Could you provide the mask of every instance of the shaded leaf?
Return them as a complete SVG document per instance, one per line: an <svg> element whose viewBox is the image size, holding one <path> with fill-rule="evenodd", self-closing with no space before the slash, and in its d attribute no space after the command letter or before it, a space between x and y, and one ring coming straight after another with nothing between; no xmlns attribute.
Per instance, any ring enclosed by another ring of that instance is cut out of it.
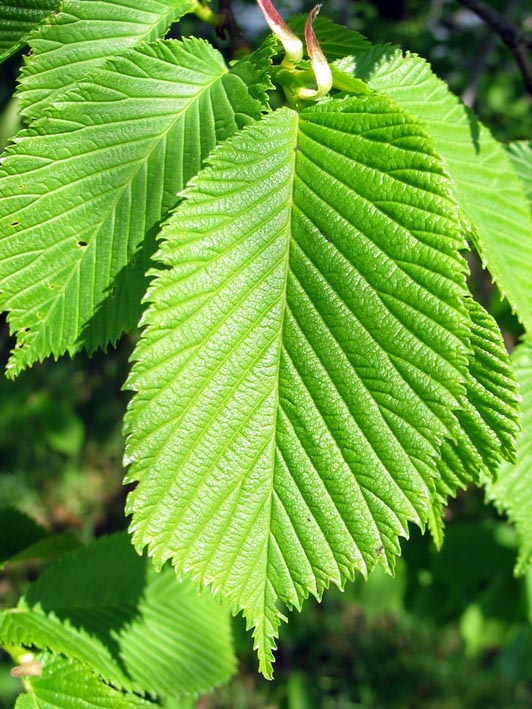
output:
<svg viewBox="0 0 532 709"><path fill-rule="evenodd" d="M146 288L144 273L154 247L153 236L163 215L177 202L176 192L199 170L202 161L215 145L243 124L260 116L263 106L255 96L264 97L264 77L255 58L239 63L228 71L221 55L203 40L190 39L183 42L163 40L132 50L100 70L93 81L84 82L26 131L20 133L6 153L0 177L0 272L2 309L8 310L11 330L18 334L17 345L8 366L11 375L51 354L73 353L84 347L91 351L116 341L123 331L134 328L140 315L140 300Z"/></svg>
<svg viewBox="0 0 532 709"><path fill-rule="evenodd" d="M99 539L81 551L65 556L48 569L30 588L17 607L0 614L0 640L5 645L34 646L60 653L91 671L118 687L150 693L158 696L196 694L227 680L235 668L228 612L216 604L208 595L200 597L189 583L179 584L170 568L157 573L151 564L136 555L126 534Z"/></svg>
<svg viewBox="0 0 532 709"><path fill-rule="evenodd" d="M520 549L515 573L522 574L529 568L532 561L532 397L532 344L529 339L518 346L511 355L522 398L522 430L517 441L517 460L515 465L506 464L501 467L499 478L489 490L489 495L501 511L505 511L516 527L520 543Z"/></svg>
<svg viewBox="0 0 532 709"><path fill-rule="evenodd" d="M51 535L42 527L25 514L13 508L0 508L0 569L5 563L33 559L51 559L77 547L80 543L73 534L67 534Z"/></svg>

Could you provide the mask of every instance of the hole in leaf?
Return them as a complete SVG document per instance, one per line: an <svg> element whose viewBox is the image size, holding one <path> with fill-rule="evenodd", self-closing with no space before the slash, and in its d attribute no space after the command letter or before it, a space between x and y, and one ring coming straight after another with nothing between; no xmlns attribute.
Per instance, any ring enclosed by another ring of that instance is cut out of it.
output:
<svg viewBox="0 0 532 709"><path fill-rule="evenodd" d="M56 286L56 285L52 283L52 284L49 285L49 288L52 290L54 290Z"/></svg>
<svg viewBox="0 0 532 709"><path fill-rule="evenodd" d="M20 221L16 220L9 225L13 228L14 228L20 225Z"/></svg>
<svg viewBox="0 0 532 709"><path fill-rule="evenodd" d="M82 248L86 247L88 246L88 242L83 240L79 240L77 243L78 246Z"/></svg>
<svg viewBox="0 0 532 709"><path fill-rule="evenodd" d="M113 298L116 294L116 286L113 286L111 289L110 293Z"/></svg>

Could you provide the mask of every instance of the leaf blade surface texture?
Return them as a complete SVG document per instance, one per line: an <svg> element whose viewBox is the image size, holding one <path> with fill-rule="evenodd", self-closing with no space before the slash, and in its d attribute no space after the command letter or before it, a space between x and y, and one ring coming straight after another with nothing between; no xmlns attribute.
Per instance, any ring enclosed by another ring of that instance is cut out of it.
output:
<svg viewBox="0 0 532 709"><path fill-rule="evenodd" d="M191 10L192 4L189 0L152 0L148 3L141 0L100 0L88 2L84 0L64 0L59 13L35 32L30 40L32 52L22 70L17 94L20 99L20 112L27 118L38 118L50 104L93 70L129 48L164 36L170 25Z"/></svg>
<svg viewBox="0 0 532 709"><path fill-rule="evenodd" d="M144 274L155 246L153 237L163 216L177 203L177 193L200 168L202 161L214 147L244 123L261 116L262 102L251 95L247 82L261 86L261 76L251 61L243 62L228 71L220 54L204 41L193 39L184 41L162 40L130 51L100 71L94 81L84 83L17 138L1 165L0 188L4 197L0 205L0 253L1 307L9 312L10 331L18 333L17 346L8 366L12 374L51 354L55 356L85 348L91 351L116 341L123 332L136 326L146 285Z"/></svg>
<svg viewBox="0 0 532 709"><path fill-rule="evenodd" d="M471 239L501 292L508 300L527 330L532 328L532 291L530 287L530 274L532 270L532 218L523 187L503 147L461 102L449 90L446 84L435 76L427 62L416 55L406 54L394 46L372 49L364 56L360 54L354 59L347 58L340 66L356 66L355 74L368 82L372 88L389 96L422 121L433 139L435 147L445 160L453 182L454 193L467 218L471 221Z"/></svg>
<svg viewBox="0 0 532 709"><path fill-rule="evenodd" d="M0 5L0 61L4 60L20 48L27 40L29 34L44 20L59 8L59 0L33 0L29 2L25 0L1 0Z"/></svg>
<svg viewBox="0 0 532 709"><path fill-rule="evenodd" d="M299 608L309 593L319 597L331 582L341 586L358 570L367 575L377 562L390 569L409 520L424 524L437 470L434 463L441 443L455 425L453 414L467 372L467 314L463 305L464 279L459 222L443 171L420 125L381 96L328 103L300 114L285 108L244 129L218 148L163 231L158 258L162 265L148 291L143 333L127 385L136 392L126 417L128 480L139 482L127 501L136 548L147 546L157 564L170 558L179 575L188 574L244 611L254 635L262 672L269 678L281 614L276 602Z"/></svg>

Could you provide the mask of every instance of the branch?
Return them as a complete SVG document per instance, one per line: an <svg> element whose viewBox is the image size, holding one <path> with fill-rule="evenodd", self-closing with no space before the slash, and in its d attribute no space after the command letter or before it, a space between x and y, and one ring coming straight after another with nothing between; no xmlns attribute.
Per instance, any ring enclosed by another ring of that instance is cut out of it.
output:
<svg viewBox="0 0 532 709"><path fill-rule="evenodd" d="M218 34L223 37L224 33L228 36L230 43L233 57L238 58L243 55L251 53L251 48L250 44L243 34L235 19L231 4L231 0L219 0L218 7L218 15L224 20L217 29Z"/></svg>
<svg viewBox="0 0 532 709"><path fill-rule="evenodd" d="M482 0L458 0L458 2L469 9L476 14L498 35L501 40L513 53L522 75L527 90L532 96L532 61L530 57L530 53L532 49L532 35L523 31L508 20L502 15L489 6Z"/></svg>

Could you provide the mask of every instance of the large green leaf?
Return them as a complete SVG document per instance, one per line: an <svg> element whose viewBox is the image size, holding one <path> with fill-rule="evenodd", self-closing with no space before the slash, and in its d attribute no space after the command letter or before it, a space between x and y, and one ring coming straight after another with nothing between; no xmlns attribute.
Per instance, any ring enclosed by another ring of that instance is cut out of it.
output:
<svg viewBox="0 0 532 709"><path fill-rule="evenodd" d="M502 466L498 480L489 490L489 494L500 509L505 511L516 526L520 542L520 550L515 573L523 574L530 566L532 561L532 402L532 342L528 339L517 347L512 354L512 358L522 398L522 430L517 441L517 461L515 465L506 464Z"/></svg>
<svg viewBox="0 0 532 709"><path fill-rule="evenodd" d="M454 194L471 223L473 242L501 291L505 294L521 320L528 328L532 328L532 290L529 285L532 271L532 218L522 185L515 172L504 149L449 90L446 84L435 76L426 62L417 56L403 53L400 49L381 47L342 61L341 66L368 81L371 87L389 96L424 122L439 153L443 156L453 181Z"/></svg>
<svg viewBox="0 0 532 709"><path fill-rule="evenodd" d="M30 44L32 52L22 72L18 94L20 98L20 112L28 118L39 117L50 103L83 78L93 69L131 47L164 36L169 26L192 9L192 0L90 0L63 0L60 12L40 28L31 38Z"/></svg>
<svg viewBox="0 0 532 709"><path fill-rule="evenodd" d="M28 36L41 22L58 9L60 4L59 0L0 0L0 62L5 59L26 43Z"/></svg>
<svg viewBox="0 0 532 709"><path fill-rule="evenodd" d="M134 552L127 535L121 534L99 540L83 550L66 556L51 566L29 590L16 609L5 610L0 616L0 642L8 646L20 645L51 650L75 661L75 668L79 665L118 687L150 693L159 697L197 694L227 680L235 668L235 659L232 651L229 614L208 595L199 597L190 583L179 584L169 567L157 573L151 564Z"/></svg>
<svg viewBox="0 0 532 709"><path fill-rule="evenodd" d="M409 519L424 525L435 489L436 461L443 438L452 437L457 424L451 409L459 406L467 374L469 316L464 304L464 264L456 249L463 246L456 206L450 195L446 175L419 124L385 98L376 95L325 103L300 114L283 108L237 134L219 148L165 228L158 258L162 265L148 291L149 307L143 318L146 329L136 350L129 387L136 391L126 418L128 481L139 481L128 502L136 548L147 546L157 564L170 558L179 575L187 574L227 598L245 614L254 631L262 672L271 677L272 648L282 616L277 601L299 608L309 593L318 597L331 582L341 586L358 570L365 575L378 563L391 570Z"/></svg>
<svg viewBox="0 0 532 709"><path fill-rule="evenodd" d="M183 42L162 40L127 52L70 93L27 130L19 134L7 152L0 175L0 260L1 308L9 311L10 329L18 334L17 346L8 366L13 375L28 365L51 354L72 353L85 346L89 351L114 341L126 330L136 326L140 312L140 300L146 288L144 273L154 247L153 235L166 211L177 203L176 193L199 169L204 158L218 143L247 121L260 117L264 99L264 75L253 57L238 64L228 71L221 55L203 40L190 39Z"/></svg>

